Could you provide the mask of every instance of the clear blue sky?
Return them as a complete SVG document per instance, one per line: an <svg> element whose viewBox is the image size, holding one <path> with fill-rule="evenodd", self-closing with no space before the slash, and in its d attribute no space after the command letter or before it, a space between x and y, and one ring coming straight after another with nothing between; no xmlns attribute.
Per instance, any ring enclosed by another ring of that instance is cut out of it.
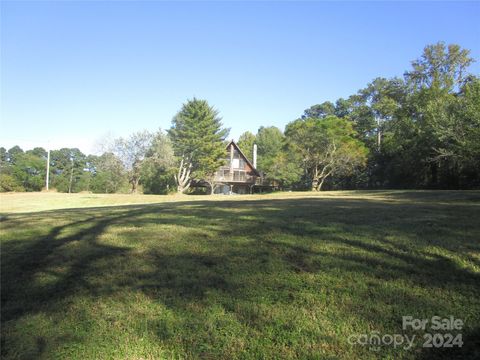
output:
<svg viewBox="0 0 480 360"><path fill-rule="evenodd" d="M474 2L205 2L187 2L59 1L49 2L1 1L1 123L0 146L8 147L16 143L27 148L34 146L63 146L78 147L89 153L95 140L108 133L121 137L138 130L168 128L174 115L185 101L193 96L206 99L219 110L225 125L231 128L230 138L236 138L245 130L256 131L260 125L276 125L282 129L311 105L351 95L377 76L387 77L400 76L410 67L410 61L420 56L425 45L441 41L460 44L480 61L480 2ZM470 70L478 75L480 67L478 61Z"/></svg>

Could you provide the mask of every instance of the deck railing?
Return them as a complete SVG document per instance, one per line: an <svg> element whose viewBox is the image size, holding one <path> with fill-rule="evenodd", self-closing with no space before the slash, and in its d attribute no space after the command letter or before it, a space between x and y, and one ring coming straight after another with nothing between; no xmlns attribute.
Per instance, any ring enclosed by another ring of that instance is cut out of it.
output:
<svg viewBox="0 0 480 360"><path fill-rule="evenodd" d="M262 184L262 179L259 177L254 176L246 174L247 173L232 173L234 174L228 173L224 174L220 173L221 174L217 173L215 176L214 181L217 182L233 182L246 183L260 185Z"/></svg>

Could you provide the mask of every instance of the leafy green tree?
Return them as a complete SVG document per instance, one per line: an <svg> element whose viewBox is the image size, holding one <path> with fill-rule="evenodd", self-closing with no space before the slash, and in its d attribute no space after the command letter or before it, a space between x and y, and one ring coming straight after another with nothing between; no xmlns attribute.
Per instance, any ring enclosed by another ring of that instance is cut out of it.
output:
<svg viewBox="0 0 480 360"><path fill-rule="evenodd" d="M84 170L86 167L86 155L81 152L78 148L64 148L51 151L50 161L51 179L52 184L59 192L67 192L69 193L84 190L78 186L80 180L84 174Z"/></svg>
<svg viewBox="0 0 480 360"><path fill-rule="evenodd" d="M127 173L120 159L112 152L106 152L99 156L94 156L90 155L87 160L89 167L89 173L92 175L90 180L89 189L95 193L117 193L128 184Z"/></svg>
<svg viewBox="0 0 480 360"><path fill-rule="evenodd" d="M237 144L244 154L250 159L252 159L253 155L253 146L256 142L256 137L252 132L248 131L246 131L240 135L239 139Z"/></svg>
<svg viewBox="0 0 480 360"><path fill-rule="evenodd" d="M375 117L372 110L366 102L365 98L358 94L350 96L348 100L351 105L349 113L348 118L351 121L359 139L366 144L369 148L373 149L375 146L375 138L376 126Z"/></svg>
<svg viewBox="0 0 480 360"><path fill-rule="evenodd" d="M408 86L408 93L402 107L397 113L397 117L393 125L392 150L390 165L394 167L394 171L389 171L394 177L395 182L414 187L456 188L460 186L460 176L463 166L460 153L463 133L471 134L472 125L459 108L467 80L472 78L467 72L467 67L474 61L469 56L469 51L462 49L457 45L449 45L447 48L443 42L425 47L422 57L412 63L413 69L405 74L405 79Z"/></svg>
<svg viewBox="0 0 480 360"><path fill-rule="evenodd" d="M16 145L8 150L7 155L9 163L13 165L14 164L15 164L18 157L24 154L24 152L20 147Z"/></svg>
<svg viewBox="0 0 480 360"><path fill-rule="evenodd" d="M47 151L42 147L35 147L35 148L31 150L27 150L26 152L27 154L31 154L40 158L47 159Z"/></svg>
<svg viewBox="0 0 480 360"><path fill-rule="evenodd" d="M445 143L453 144L453 149L452 153L459 157L466 162L476 163L480 162L480 78L472 77L463 87L457 99L458 100L453 110L455 115L455 121L453 125L444 129Z"/></svg>
<svg viewBox="0 0 480 360"><path fill-rule="evenodd" d="M458 162L461 171L459 187L464 188L473 187L480 188L480 78L472 77L462 88L456 104L453 110L455 119L453 126L446 131L446 143L452 144L451 156ZM447 149L444 154L449 155Z"/></svg>
<svg viewBox="0 0 480 360"><path fill-rule="evenodd" d="M9 161L9 156L8 152L4 147L0 147L0 192L15 191L20 191L24 190L14 177L13 177L11 173L12 167Z"/></svg>
<svg viewBox="0 0 480 360"><path fill-rule="evenodd" d="M405 73L405 77L408 83L414 90L418 90L426 88L440 88L451 92L460 87L468 76L467 68L475 61L470 56L470 50L461 48L458 44L449 44L448 46L442 41L432 45L427 45L424 49L422 56L412 62L412 70Z"/></svg>
<svg viewBox="0 0 480 360"><path fill-rule="evenodd" d="M131 185L131 192L136 194L141 179L143 163L146 157L147 152L151 147L154 136L153 134L145 130L145 131L136 132L132 134L127 138L120 137L114 141L114 153L123 163L128 175L129 182Z"/></svg>
<svg viewBox="0 0 480 360"><path fill-rule="evenodd" d="M7 165L8 161L8 154L7 150L3 147L0 147L0 166L3 167Z"/></svg>
<svg viewBox="0 0 480 360"><path fill-rule="evenodd" d="M190 187L192 179L199 181L205 181L210 184L211 191L213 188L212 181L215 173L221 165L225 163L226 152L224 142L230 130L224 128L218 115L218 111L211 107L206 100L201 100L194 98L186 102L172 120L172 126L168 132L173 144L175 154L179 159L179 165L176 177L178 192L184 192Z"/></svg>
<svg viewBox="0 0 480 360"><path fill-rule="evenodd" d="M175 190L175 166L176 162L171 141L168 136L161 131L159 131L156 135L149 150L147 151L145 160L142 166L142 182L144 193L161 194L166 194Z"/></svg>
<svg viewBox="0 0 480 360"><path fill-rule="evenodd" d="M334 115L340 118L343 118L348 117L351 111L352 105L352 101L351 103L350 99L339 98L336 102L335 105Z"/></svg>
<svg viewBox="0 0 480 360"><path fill-rule="evenodd" d="M256 136L257 150L257 168L264 172L268 174L272 172L272 167L274 160L281 152L284 145L284 135L282 131L278 128L274 126L266 127L261 126L259 129Z"/></svg>
<svg viewBox="0 0 480 360"><path fill-rule="evenodd" d="M301 179L303 172L301 159L294 152L290 152L284 147L272 160L268 166L267 179L270 179L275 187L281 189L295 187Z"/></svg>
<svg viewBox="0 0 480 360"><path fill-rule="evenodd" d="M24 152L19 146L15 146L7 152L4 148L0 148L1 159L0 166L0 170L2 174L1 181L1 186L2 191L40 191L44 185L46 162L46 153L44 149L38 148Z"/></svg>
<svg viewBox="0 0 480 360"><path fill-rule="evenodd" d="M338 118L334 116L329 116L323 119L315 118L309 118L299 119L288 124L286 130L286 136L288 144L291 150L297 153L301 160L305 173L309 175L311 184L312 191L319 191L327 178L333 174L340 175L348 175L357 167L365 166L368 150L355 136L356 135L351 123L347 120Z"/></svg>
<svg viewBox="0 0 480 360"><path fill-rule="evenodd" d="M45 181L46 159L38 156L30 152L25 152L27 153L20 154L16 156L16 161L13 167L12 175L21 183L23 188L27 191L40 191L44 185Z"/></svg>
<svg viewBox="0 0 480 360"><path fill-rule="evenodd" d="M379 152L381 149L382 136L385 130L385 126L386 122L391 121L399 107L400 107L405 95L405 89L403 81L400 79L395 78L390 80L383 78L376 78L363 89L358 92L359 97L363 100L363 104L369 107L368 116L373 116L373 120L375 124L376 142L376 148Z"/></svg>
<svg viewBox="0 0 480 360"><path fill-rule="evenodd" d="M304 111L302 118L324 118L328 116L334 115L336 110L335 106L332 102L328 101L327 101L320 104L314 105Z"/></svg>
<svg viewBox="0 0 480 360"><path fill-rule="evenodd" d="M0 172L0 192L22 192L26 190L23 187L14 176L2 172L1 174Z"/></svg>

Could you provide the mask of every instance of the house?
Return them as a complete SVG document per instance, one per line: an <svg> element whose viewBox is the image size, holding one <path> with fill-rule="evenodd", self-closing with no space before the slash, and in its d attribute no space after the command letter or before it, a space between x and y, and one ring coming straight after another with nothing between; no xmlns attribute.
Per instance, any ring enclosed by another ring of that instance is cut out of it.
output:
<svg viewBox="0 0 480 360"><path fill-rule="evenodd" d="M256 145L254 145L253 152L253 164L248 159L235 142L232 140L227 146L227 156L225 164L216 171L213 182L214 193L219 194L230 194L234 193L241 194L248 194L253 192L255 187L259 188L263 187L263 176L256 168L256 162L257 158L256 149L257 151Z"/></svg>

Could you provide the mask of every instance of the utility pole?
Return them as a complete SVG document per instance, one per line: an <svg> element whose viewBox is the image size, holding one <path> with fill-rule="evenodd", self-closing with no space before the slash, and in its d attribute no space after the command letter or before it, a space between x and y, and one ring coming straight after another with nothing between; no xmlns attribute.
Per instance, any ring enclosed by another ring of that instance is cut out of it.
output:
<svg viewBox="0 0 480 360"><path fill-rule="evenodd" d="M46 189L48 192L49 188L49 174L50 158L50 148L47 153L47 163L46 180Z"/></svg>

